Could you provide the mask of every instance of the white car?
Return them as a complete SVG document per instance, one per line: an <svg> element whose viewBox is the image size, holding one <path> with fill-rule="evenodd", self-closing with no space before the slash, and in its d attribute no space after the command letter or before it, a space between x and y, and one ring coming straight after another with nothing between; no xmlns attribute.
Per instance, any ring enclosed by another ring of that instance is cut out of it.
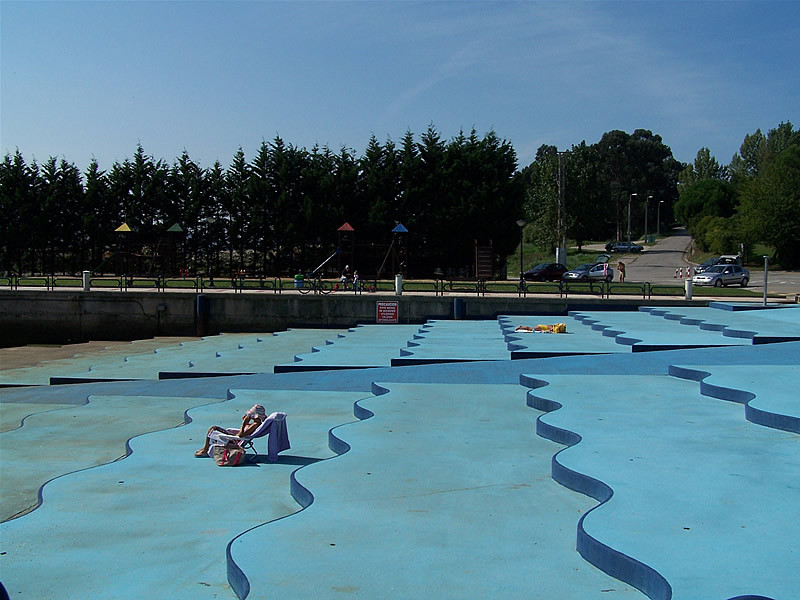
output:
<svg viewBox="0 0 800 600"><path fill-rule="evenodd" d="M696 275L692 279L692 284L701 286L705 285L719 287L731 284L738 284L745 288L749 281L749 271L741 266L726 264L717 264Z"/></svg>
<svg viewBox="0 0 800 600"><path fill-rule="evenodd" d="M562 280L569 281L605 281L609 282L613 281L614 271L607 263L585 263L563 274Z"/></svg>

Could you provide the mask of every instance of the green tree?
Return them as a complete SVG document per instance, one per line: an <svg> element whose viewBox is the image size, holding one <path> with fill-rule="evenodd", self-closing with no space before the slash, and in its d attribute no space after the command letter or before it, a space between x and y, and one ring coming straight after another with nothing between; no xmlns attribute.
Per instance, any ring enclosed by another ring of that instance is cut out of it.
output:
<svg viewBox="0 0 800 600"><path fill-rule="evenodd" d="M112 224L116 211L111 201L106 174L100 170L98 162L93 158L84 175L84 187L83 202L81 210L82 220L82 226L90 246L90 270L102 272L105 266L106 252L112 247L114 239Z"/></svg>
<svg viewBox="0 0 800 600"><path fill-rule="evenodd" d="M0 270L7 274L11 272L22 273L29 264L27 260L30 251L34 233L37 228L38 212L38 168L27 165L20 151L16 150L13 156L6 154L0 167Z"/></svg>
<svg viewBox="0 0 800 600"><path fill-rule="evenodd" d="M225 176L227 189L225 209L229 215L230 221L229 241L234 259L233 269L237 271L252 268L247 261L247 249L256 247L255 242L257 236L249 217L249 211L252 203L250 195L250 167L247 162L243 151L240 147L235 154Z"/></svg>
<svg viewBox="0 0 800 600"><path fill-rule="evenodd" d="M699 220L706 216L721 217L729 217L734 214L736 202L736 195L734 186L728 182L717 179L702 179L682 189L680 197L674 208L676 219L687 225L690 231L694 234L693 228Z"/></svg>
<svg viewBox="0 0 800 600"><path fill-rule="evenodd" d="M525 190L523 209L524 217L529 224L525 229L526 241L535 243L537 247L553 252L557 243L557 231L558 191L557 187L558 165L558 154L556 146L543 145L537 150L535 161L521 172Z"/></svg>
<svg viewBox="0 0 800 600"><path fill-rule="evenodd" d="M651 195L656 201L676 197L678 177L684 166L673 158L670 148L664 144L660 136L644 129L637 129L630 135L621 131L612 131L604 134L596 146L599 155L600 167L605 189L611 198L616 226L616 239L622 239L627 230L627 205L631 201L631 226L634 231L639 231L637 224L644 224L645 203ZM634 200L630 199L633 193L637 194Z"/></svg>
<svg viewBox="0 0 800 600"><path fill-rule="evenodd" d="M694 163L688 166L680 172L679 181L680 186L688 186L705 179L713 179L726 180L728 176L726 167L721 166L711 154L708 148L702 147L697 153Z"/></svg>
<svg viewBox="0 0 800 600"><path fill-rule="evenodd" d="M564 167L565 173L565 204L567 236L575 240L579 250L585 241L595 239L605 239L609 231L613 231L614 223L611 211L597 209L607 204L608 194L603 192L603 187L599 169L597 169L599 158L597 148L587 145L584 141L577 146L573 146L567 154Z"/></svg>
<svg viewBox="0 0 800 600"><path fill-rule="evenodd" d="M800 145L791 145L781 152L773 163L769 164L757 177L743 186L738 214L743 227L751 239L765 242L775 247L775 260L786 268L794 268L800 265Z"/></svg>

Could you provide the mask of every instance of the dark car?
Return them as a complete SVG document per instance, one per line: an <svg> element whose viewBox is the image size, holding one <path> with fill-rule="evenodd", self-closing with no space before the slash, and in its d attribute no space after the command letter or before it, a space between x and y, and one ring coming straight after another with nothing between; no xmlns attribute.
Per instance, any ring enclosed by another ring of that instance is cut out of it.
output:
<svg viewBox="0 0 800 600"><path fill-rule="evenodd" d="M567 270L565 266L559 263L540 263L524 273L523 276L526 281L557 281L561 280L562 276Z"/></svg>
<svg viewBox="0 0 800 600"><path fill-rule="evenodd" d="M608 252L642 252L644 248L640 245L631 242L630 244L626 241L621 242L611 242L607 243L605 247Z"/></svg>

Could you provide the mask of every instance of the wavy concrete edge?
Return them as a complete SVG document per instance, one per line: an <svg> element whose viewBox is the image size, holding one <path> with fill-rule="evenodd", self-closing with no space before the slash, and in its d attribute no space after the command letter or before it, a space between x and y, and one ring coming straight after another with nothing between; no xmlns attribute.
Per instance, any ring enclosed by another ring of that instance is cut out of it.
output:
<svg viewBox="0 0 800 600"><path fill-rule="evenodd" d="M230 540L226 546L226 569L228 583L239 600L245 600L250 591L250 584L246 575L233 558L231 549L235 541L241 537L259 528L298 514L313 504L314 498L312 491L297 480L297 473L309 465L302 465L290 473L290 494L300 507L298 511L258 524L239 533ZM368 398L364 398L355 402L353 406L353 413L357 420L337 425L328 430L328 447L337 455L323 460L332 460L349 451L351 447L348 443L334 433L336 429L368 419L374 416L373 412L361 406L360 402ZM378 385L373 382L371 391L374 397L389 393L389 389ZM236 397L228 390L228 399Z"/></svg>
<svg viewBox="0 0 800 600"><path fill-rule="evenodd" d="M65 410L68 408L83 406L89 403L88 398L83 403L79 404L73 404L61 406L57 408L52 408L45 410L33 412L27 414L21 418L18 426L7 430L0 433L0 435L21 429L25 422L25 420L32 416L61 410ZM41 406L45 407L49 404L43 404Z"/></svg>
<svg viewBox="0 0 800 600"><path fill-rule="evenodd" d="M44 482L37 490L37 500L35 505L13 515L3 522L8 522L24 516L31 513L43 504L43 489L50 483L58 479L121 461L128 457L133 453L130 443L131 440L149 434L185 426L194 420L188 415L188 411L200 407L215 404L215 402L195 406L184 411L184 422L174 427L143 432L139 434L132 436L125 441L125 454L113 460L112 460L63 473ZM95 394L90 394L87 398L85 403L74 406L85 406L90 404L90 399ZM23 418L23 423L28 417L43 413L33 413ZM234 397L229 395L228 399ZM45 412L53 412L51 411L42 411Z"/></svg>
<svg viewBox="0 0 800 600"><path fill-rule="evenodd" d="M86 470L100 465L93 465L91 466L61 474L46 481L37 489L37 499L35 504L10 516L10 517L1 522L6 523L29 514L40 507L43 503L43 489L49 483L64 476ZM16 431L22 428L29 417L49 412L54 412L58 410L63 410L67 407L32 413L25 416L21 419L19 426L4 433L12 431ZM126 455L109 462L115 462L129 455L131 451L129 444L130 440L126 440ZM77 404L72 406L85 406L89 404L89 395L83 404Z"/></svg>
<svg viewBox="0 0 800 600"><path fill-rule="evenodd" d="M800 418L790 415L764 410L751 405L751 401L757 397L756 393L736 388L708 383L704 380L714 373L695 368L676 365L669 365L668 374L678 378L699 382L701 395L743 404L746 420L758 425L795 433L800 433Z"/></svg>
<svg viewBox="0 0 800 600"><path fill-rule="evenodd" d="M638 589L654 600L670 600L672 596L672 588L666 579L653 568L605 544L587 533L584 527L584 520L596 509L610 500L613 495L613 489L605 483L588 475L570 469L559 462L559 455L567 449L580 443L582 437L575 432L546 423L540 414L536 422L536 433L541 437L566 446L554 455L551 462L551 478L562 486L597 500L599 504L586 512L578 521L576 549L585 560L609 575ZM546 414L563 408L561 403L534 394L533 390L550 385L547 381L532 376L520 374L520 384L531 389L527 392L526 403L529 407L542 411Z"/></svg>

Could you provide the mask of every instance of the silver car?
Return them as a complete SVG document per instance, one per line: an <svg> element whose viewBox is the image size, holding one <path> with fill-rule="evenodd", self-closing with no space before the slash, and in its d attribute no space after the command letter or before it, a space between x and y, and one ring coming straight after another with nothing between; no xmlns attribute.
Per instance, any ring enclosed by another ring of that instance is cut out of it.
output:
<svg viewBox="0 0 800 600"><path fill-rule="evenodd" d="M748 284L750 275L748 270L738 265L722 264L718 264L707 268L707 269L701 273L695 275L692 279L693 285L722 287L733 284L738 284L744 287Z"/></svg>
<svg viewBox="0 0 800 600"><path fill-rule="evenodd" d="M569 281L605 281L612 282L614 275L614 270L606 263L585 263L567 272L562 276L562 280Z"/></svg>

